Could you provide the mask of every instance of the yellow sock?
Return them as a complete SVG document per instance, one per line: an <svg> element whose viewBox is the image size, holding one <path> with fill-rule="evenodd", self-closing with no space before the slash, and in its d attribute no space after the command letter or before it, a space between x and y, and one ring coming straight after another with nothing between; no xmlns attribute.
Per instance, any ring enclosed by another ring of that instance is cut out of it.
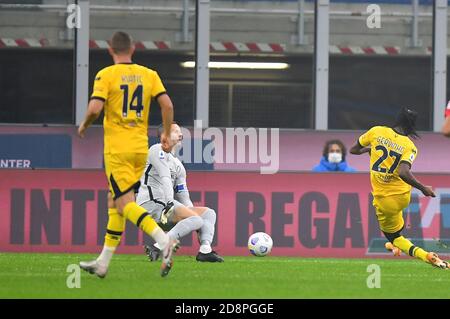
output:
<svg viewBox="0 0 450 319"><path fill-rule="evenodd" d="M409 254L410 256L418 258L426 262L427 262L427 256L428 252L427 252L421 248L413 245L411 241L402 236L395 238L393 244L397 247L401 249L405 254Z"/></svg>
<svg viewBox="0 0 450 319"><path fill-rule="evenodd" d="M158 225L146 210L142 207L138 205L134 202L130 202L124 207L123 214L126 218L132 222L150 236L158 243L161 248L165 247L169 241L169 237Z"/></svg>
<svg viewBox="0 0 450 319"><path fill-rule="evenodd" d="M125 229L125 225L126 219L120 214L118 212L116 208L109 208L108 211L108 216L109 216L106 233L105 237L105 241L104 245L110 248L115 248L119 246L122 234Z"/></svg>
<svg viewBox="0 0 450 319"><path fill-rule="evenodd" d="M97 259L97 261L107 267L108 267L111 260L117 247L119 246L122 234L125 228L125 218L118 213L117 209L111 207L108 211L108 221L107 228L105 236L104 245L101 253Z"/></svg>
<svg viewBox="0 0 450 319"><path fill-rule="evenodd" d="M145 209L134 202L130 202L124 207L123 214L125 218L129 220L144 231L148 235L152 236L153 232L159 227L155 221Z"/></svg>

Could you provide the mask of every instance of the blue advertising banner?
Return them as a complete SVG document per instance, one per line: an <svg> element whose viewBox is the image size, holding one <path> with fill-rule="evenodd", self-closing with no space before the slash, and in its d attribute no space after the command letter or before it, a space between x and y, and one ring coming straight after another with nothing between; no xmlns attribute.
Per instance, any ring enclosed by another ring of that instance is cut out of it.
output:
<svg viewBox="0 0 450 319"><path fill-rule="evenodd" d="M72 139L70 135L66 134L0 134L0 168L72 168Z"/></svg>

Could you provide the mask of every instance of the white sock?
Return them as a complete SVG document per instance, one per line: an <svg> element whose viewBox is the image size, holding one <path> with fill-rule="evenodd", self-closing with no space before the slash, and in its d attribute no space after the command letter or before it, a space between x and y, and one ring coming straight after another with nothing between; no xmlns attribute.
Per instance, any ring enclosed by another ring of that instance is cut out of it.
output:
<svg viewBox="0 0 450 319"><path fill-rule="evenodd" d="M199 236L200 238L201 244L211 244L213 240L215 231L215 225L217 216L216 213L213 209L208 208L201 216L204 222L199 232Z"/></svg>
<svg viewBox="0 0 450 319"><path fill-rule="evenodd" d="M159 227L155 229L151 235L152 237L159 246L162 251L165 248L169 241L169 236Z"/></svg>
<svg viewBox="0 0 450 319"><path fill-rule="evenodd" d="M108 267L111 260L116 249L117 248L112 247L104 246L102 251L97 260L99 263L107 267Z"/></svg>
<svg viewBox="0 0 450 319"><path fill-rule="evenodd" d="M208 244L202 244L199 249L200 253L207 254L213 251L212 250L212 249L210 245Z"/></svg>
<svg viewBox="0 0 450 319"><path fill-rule="evenodd" d="M184 219L178 222L167 234L173 239L180 239L185 236L189 234L193 231L200 229L203 225L204 224L203 219L199 216L191 216L189 217Z"/></svg>
<svg viewBox="0 0 450 319"><path fill-rule="evenodd" d="M161 250L161 248L159 244L157 243L155 243L154 246L155 247L160 250Z"/></svg>

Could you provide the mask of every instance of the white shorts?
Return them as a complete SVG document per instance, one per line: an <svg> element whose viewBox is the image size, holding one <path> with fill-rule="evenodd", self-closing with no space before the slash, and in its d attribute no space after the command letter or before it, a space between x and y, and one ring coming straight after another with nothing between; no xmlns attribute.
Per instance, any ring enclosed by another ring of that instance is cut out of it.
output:
<svg viewBox="0 0 450 319"><path fill-rule="evenodd" d="M147 211L154 220L161 226L161 219L162 213L165 207L161 204L157 202L151 200L141 204L140 206L147 210ZM173 201L174 205L174 213L176 212L176 208L184 205L179 202L175 200ZM163 229L168 227L171 226L170 229L174 225L171 221L169 216L168 224L167 222L163 228L162 226Z"/></svg>

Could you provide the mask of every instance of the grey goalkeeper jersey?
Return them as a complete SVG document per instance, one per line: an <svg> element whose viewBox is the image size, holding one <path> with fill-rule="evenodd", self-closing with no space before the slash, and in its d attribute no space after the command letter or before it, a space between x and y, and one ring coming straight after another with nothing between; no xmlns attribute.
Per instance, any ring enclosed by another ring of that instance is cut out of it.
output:
<svg viewBox="0 0 450 319"><path fill-rule="evenodd" d="M151 146L149 150L146 166L144 173L140 180L141 184L135 201L140 205L146 202L151 201L158 203L165 206L169 202L175 200L188 207L193 207L189 194L186 182L186 171L180 160L171 153L164 152L160 143Z"/></svg>

